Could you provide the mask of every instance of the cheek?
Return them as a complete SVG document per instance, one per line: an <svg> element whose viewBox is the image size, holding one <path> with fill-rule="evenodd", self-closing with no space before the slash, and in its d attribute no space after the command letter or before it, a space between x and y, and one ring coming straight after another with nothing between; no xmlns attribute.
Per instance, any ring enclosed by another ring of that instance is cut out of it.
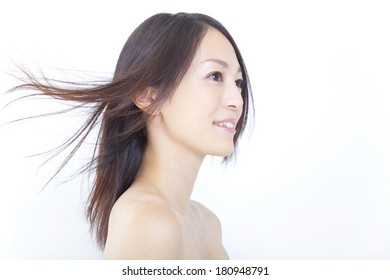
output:
<svg viewBox="0 0 390 280"><path fill-rule="evenodd" d="M206 115L205 108L202 98L199 98L196 93L190 92L177 92L172 98L170 102L167 104L162 112L162 114L164 125L168 130L168 133L177 137L180 135L181 138L186 135L188 135L196 133L200 127L204 126L204 120Z"/></svg>
<svg viewBox="0 0 390 280"><path fill-rule="evenodd" d="M195 105L198 110L202 110L206 112L210 115L210 114L214 114L220 109L222 101L222 90L216 87L207 87L199 88L197 92L188 99L191 99L190 104L189 106L194 107L195 107Z"/></svg>
<svg viewBox="0 0 390 280"><path fill-rule="evenodd" d="M192 90L182 91L177 93L166 106L162 112L163 120L166 133L172 140L200 153L223 156L229 155L234 149L232 138L223 133L214 127L213 123L218 115L218 111L220 107L220 96L216 89L212 90L199 87L194 87L196 91Z"/></svg>
<svg viewBox="0 0 390 280"><path fill-rule="evenodd" d="M173 107L175 107L177 111L181 113L183 117L196 120L196 119L200 120L205 118L209 119L212 118L215 113L218 109L220 105L221 101L221 95L216 87L201 86L198 84L191 84L190 86L177 93L177 95L172 98L172 103Z"/></svg>

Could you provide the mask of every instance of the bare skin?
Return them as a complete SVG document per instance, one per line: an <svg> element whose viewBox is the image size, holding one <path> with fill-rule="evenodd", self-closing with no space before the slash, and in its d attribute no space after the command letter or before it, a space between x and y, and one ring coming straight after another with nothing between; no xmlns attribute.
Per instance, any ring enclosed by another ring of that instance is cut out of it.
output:
<svg viewBox="0 0 390 280"><path fill-rule="evenodd" d="M192 201L190 203L190 210L186 213L181 213L174 209L157 194L152 191L143 190L150 188L147 186L133 185L131 190L121 198L121 202L117 203L113 211L110 227L110 233L119 242L112 240L107 245L104 256L110 259L227 259L228 256L221 242L221 228L217 217L209 210L199 203Z"/></svg>
<svg viewBox="0 0 390 280"><path fill-rule="evenodd" d="M149 141L144 155L143 161L134 183L118 200L113 207L110 217L107 241L103 257L110 259L227 259L228 255L222 244L221 226L217 216L200 203L190 199L198 172L204 158L207 154L223 156L231 154L234 148L233 140L234 132L229 129L216 125L219 121L228 119L235 125L242 114L242 103L241 90L236 86L236 81L242 79L234 49L226 38L214 29L209 29L202 41L190 67L169 102L157 112L150 112L155 116L148 121L147 128ZM155 89L149 88L135 100L138 107L145 108L152 102L157 93Z"/></svg>

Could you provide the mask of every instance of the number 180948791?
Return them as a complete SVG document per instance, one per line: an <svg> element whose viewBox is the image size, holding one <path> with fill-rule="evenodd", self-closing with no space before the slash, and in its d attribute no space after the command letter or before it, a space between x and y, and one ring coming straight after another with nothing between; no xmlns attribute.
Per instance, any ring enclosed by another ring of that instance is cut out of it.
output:
<svg viewBox="0 0 390 280"><path fill-rule="evenodd" d="M216 275L262 275L266 276L269 275L268 272L268 267L217 267L216 270Z"/></svg>

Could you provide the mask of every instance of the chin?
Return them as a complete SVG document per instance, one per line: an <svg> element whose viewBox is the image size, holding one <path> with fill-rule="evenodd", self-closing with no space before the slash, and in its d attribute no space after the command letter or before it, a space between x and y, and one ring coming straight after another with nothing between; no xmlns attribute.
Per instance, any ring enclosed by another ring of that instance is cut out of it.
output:
<svg viewBox="0 0 390 280"><path fill-rule="evenodd" d="M234 151L234 146L230 147L226 147L226 149L220 149L217 151L216 149L214 152L210 153L210 155L217 156L226 157L232 155Z"/></svg>

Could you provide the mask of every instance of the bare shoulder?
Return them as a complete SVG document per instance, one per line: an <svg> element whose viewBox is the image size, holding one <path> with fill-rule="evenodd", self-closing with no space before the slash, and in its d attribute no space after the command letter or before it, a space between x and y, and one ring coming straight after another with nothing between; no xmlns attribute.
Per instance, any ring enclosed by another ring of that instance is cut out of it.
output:
<svg viewBox="0 0 390 280"><path fill-rule="evenodd" d="M216 214L212 212L212 211L202 204L196 201L192 201L194 206L196 207L199 212L203 217L207 223L208 225L214 232L218 237L220 240L222 237L221 228L221 224L219 219L216 215Z"/></svg>
<svg viewBox="0 0 390 280"><path fill-rule="evenodd" d="M108 259L180 259L182 250L182 232L180 222L174 211L161 199L156 196L150 194L139 192L124 194L115 204L111 212L107 240L104 252L104 257Z"/></svg>

